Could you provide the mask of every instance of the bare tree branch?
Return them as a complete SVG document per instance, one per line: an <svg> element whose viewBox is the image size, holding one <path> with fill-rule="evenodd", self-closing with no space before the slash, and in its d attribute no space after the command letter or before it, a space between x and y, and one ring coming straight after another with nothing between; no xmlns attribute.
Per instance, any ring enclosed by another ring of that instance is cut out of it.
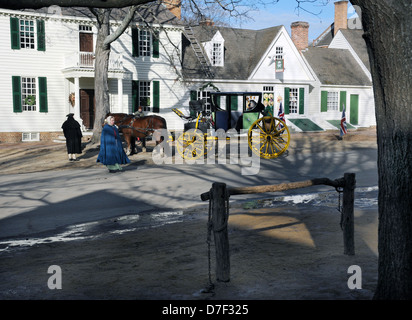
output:
<svg viewBox="0 0 412 320"><path fill-rule="evenodd" d="M122 21L121 25L111 34L107 36L104 42L104 45L108 45L114 41L121 36L128 26L133 18L134 15L138 7L139 6L131 6L127 14Z"/></svg>
<svg viewBox="0 0 412 320"><path fill-rule="evenodd" d="M86 0L88 1L82 0L0 0L0 8L11 9L37 9L53 5L57 5L61 7L84 7L107 8L116 8L129 7L129 6L145 4L150 2L154 2L156 0Z"/></svg>

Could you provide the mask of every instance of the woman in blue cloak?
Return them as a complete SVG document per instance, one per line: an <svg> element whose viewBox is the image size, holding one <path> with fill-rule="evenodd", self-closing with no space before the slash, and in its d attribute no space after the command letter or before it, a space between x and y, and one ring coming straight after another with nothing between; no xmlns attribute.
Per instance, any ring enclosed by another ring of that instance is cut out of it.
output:
<svg viewBox="0 0 412 320"><path fill-rule="evenodd" d="M97 158L97 162L104 164L108 168L110 173L118 172L122 170L121 164L131 163L129 159L124 151L118 129L114 124L114 117L110 116L105 119L106 123L103 128L101 136L100 152Z"/></svg>

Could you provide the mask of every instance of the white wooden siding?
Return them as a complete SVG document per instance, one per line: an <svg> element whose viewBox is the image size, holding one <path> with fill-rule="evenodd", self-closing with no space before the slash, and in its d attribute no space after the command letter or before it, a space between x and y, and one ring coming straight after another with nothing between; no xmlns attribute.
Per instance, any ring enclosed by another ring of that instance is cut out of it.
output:
<svg viewBox="0 0 412 320"><path fill-rule="evenodd" d="M304 61L287 33L286 29L282 28L277 37L272 43L258 65L252 73L251 80L270 80L276 82L289 82L293 83L306 82L306 83L314 80ZM283 47L284 63L285 68L284 72L275 72L275 61L276 47Z"/></svg>
<svg viewBox="0 0 412 320"><path fill-rule="evenodd" d="M79 52L79 24L91 24L90 19L67 17L56 15L29 13L0 9L0 58L2 62L0 73L0 132L28 132L61 131L61 125L66 118L66 114L74 110L68 100L69 93L75 90L74 77L79 77L80 89L94 89L94 71L73 71L69 77L65 70L67 58ZM164 30L160 30L159 58L132 56L132 40L130 28L117 40L112 45L112 53L123 56L124 74L113 74L109 81L109 94L112 112L132 112L132 80L159 81L160 87L160 116L165 117L169 130L182 130L184 121L171 110L177 108L188 113L190 90L196 90L206 82L186 84L180 77L180 57L181 35L181 30L175 27L167 27L167 37ZM277 38L275 38L248 81L212 81L222 91L263 91L263 86L274 86L275 98L280 95L284 103L284 87L305 88L305 117L321 121L331 118L336 118L337 114L320 113L320 85L312 74L309 67L298 51L284 28L282 28ZM48 113L22 111L21 113L13 113L12 84L12 76L47 77ZM45 21L46 51L24 49L12 50L10 39L10 15L16 16L23 15L34 19L38 17ZM347 100L349 104L351 94L359 93L359 124L366 126L375 124L372 90L367 88L339 88L347 91ZM274 65L268 57L274 57L276 45L284 47L285 69L284 73L275 73ZM122 77L123 93L122 105L119 105L118 88L118 77ZM94 42L96 41L96 31L93 26ZM309 93L309 83L315 87ZM275 99L275 113L279 105ZM169 60L174 58L174 64Z"/></svg>
<svg viewBox="0 0 412 320"><path fill-rule="evenodd" d="M67 57L76 54L79 49L79 43L78 28L79 24L91 24L88 19L73 19L67 20L62 16L40 15L31 12L28 16L34 19L37 17L45 19L46 47L46 52L25 49L17 50L11 50L10 33L10 14L21 13L15 11L1 10L0 19L1 32L0 37L0 55L5 67L1 69L0 86L0 110L1 132L40 131L61 131L61 125L66 118L66 114L73 111L73 107L69 104L68 95L74 91L74 78L66 78L62 71L66 66ZM170 57L175 60L175 65L179 67L178 56L175 52L165 53L165 49L170 50L180 46L181 32L177 29L167 29L167 38L163 31L160 32L160 40L163 44L159 44L160 58L146 57L132 57L131 51L132 47L131 31L130 27L112 46L112 54L123 54L123 65L126 72L123 80L123 102L121 106L118 105L118 80L113 78L109 79L109 92L112 111L131 113L132 80L160 81L160 115L170 118L171 126L181 127L181 120L175 121L171 108L180 106L185 88L176 82L178 76L170 62ZM21 113L13 113L12 87L11 76L47 77L48 113L22 111ZM80 72L76 75L80 77L80 89L90 89L94 88L93 72L85 73ZM170 44L169 39L174 43Z"/></svg>

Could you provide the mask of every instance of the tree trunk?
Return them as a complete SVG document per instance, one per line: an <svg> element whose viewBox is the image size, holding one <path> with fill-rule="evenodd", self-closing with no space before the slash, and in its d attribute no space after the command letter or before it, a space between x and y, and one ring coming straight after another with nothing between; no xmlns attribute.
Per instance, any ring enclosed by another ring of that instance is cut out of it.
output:
<svg viewBox="0 0 412 320"><path fill-rule="evenodd" d="M95 101L96 105L95 112L95 119L91 143L94 144L99 143L102 130L102 126L106 114L110 111L108 77L108 69L110 54L110 44L121 36L132 20L137 7L132 5L129 9L122 22L112 34L110 34L110 17L111 9L98 9L90 8L91 12L95 15L97 22L96 26L98 30L96 43L95 56L95 78L94 82L95 88Z"/></svg>
<svg viewBox="0 0 412 320"><path fill-rule="evenodd" d="M379 251L378 274L378 283L374 299L412 299L412 163L411 159L412 149L412 121L411 117L412 99L412 91L410 87L412 76L412 47L411 42L412 8L410 0L386 1L362 0L351 0L352 4L359 5L362 11L362 21L371 64L376 107L378 158L379 192L378 204L379 208L379 220L378 243Z"/></svg>
<svg viewBox="0 0 412 320"><path fill-rule="evenodd" d="M108 68L110 52L110 44L105 44L105 40L110 35L109 25L110 9L99 9L97 17L98 21L97 25L98 31L96 42L95 57L95 78L94 82L95 90L95 101L96 105L95 112L95 118L93 130L93 135L91 141L92 144L99 143L102 130L102 125L106 115L110 110L108 80Z"/></svg>

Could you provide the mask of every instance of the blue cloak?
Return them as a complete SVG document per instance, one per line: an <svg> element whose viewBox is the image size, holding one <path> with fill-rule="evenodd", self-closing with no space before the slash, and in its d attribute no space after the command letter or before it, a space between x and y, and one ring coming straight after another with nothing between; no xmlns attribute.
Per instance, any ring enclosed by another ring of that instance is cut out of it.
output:
<svg viewBox="0 0 412 320"><path fill-rule="evenodd" d="M100 162L105 165L109 165L122 164L130 163L129 159L125 153L123 148L121 139L117 127L106 124L103 128L101 136L100 152L97 158L97 162Z"/></svg>

